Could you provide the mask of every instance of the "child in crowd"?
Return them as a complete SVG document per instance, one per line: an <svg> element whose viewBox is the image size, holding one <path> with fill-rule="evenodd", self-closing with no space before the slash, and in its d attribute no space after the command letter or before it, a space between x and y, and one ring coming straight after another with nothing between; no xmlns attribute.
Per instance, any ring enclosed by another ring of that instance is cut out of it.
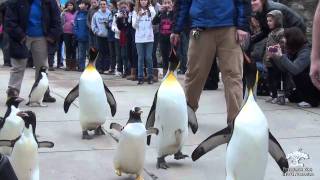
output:
<svg viewBox="0 0 320 180"><path fill-rule="evenodd" d="M74 22L76 14L76 10L73 2L70 1L66 3L66 10L63 12L62 17L63 33L63 37L65 45L66 53L66 69L67 71L72 70L72 71L76 70L76 43L75 41L73 27L74 29Z"/></svg>
<svg viewBox="0 0 320 180"><path fill-rule="evenodd" d="M75 18L74 32L76 39L78 43L78 49L79 55L77 61L78 67L78 71L82 72L84 70L85 66L86 57L86 53L88 50L88 42L89 38L88 34L87 19L88 9L90 5L87 0L82 0L79 6L79 10Z"/></svg>
<svg viewBox="0 0 320 180"><path fill-rule="evenodd" d="M120 48L120 57L117 59L119 59L118 64L121 67L118 67L118 71L121 72L122 72L122 78L124 78L129 74L128 63L128 50L127 46L128 42L128 37L127 39L129 27L131 25L128 20L129 20L129 13L130 13L128 4L126 0L120 0L118 3L118 11L115 15L115 20L117 27L119 31L119 43L118 48Z"/></svg>
<svg viewBox="0 0 320 180"><path fill-rule="evenodd" d="M144 83L143 73L145 72L143 70L144 66L144 60L146 60L147 66L147 70L148 84L153 84L153 70L152 53L154 37L152 25L152 20L155 16L156 14L154 9L151 5L150 0L136 0L136 4L135 9L132 16L132 25L135 29L136 31L135 35L135 39L138 56L138 85L140 85Z"/></svg>
<svg viewBox="0 0 320 180"><path fill-rule="evenodd" d="M283 16L280 10L275 10L271 11L270 11L267 15L267 20L269 28L271 31L268 36L266 44L267 50L267 51L272 52L277 49L271 47L278 44L280 44L284 36L283 21ZM277 91L282 77L281 72L273 63L274 63L271 57L266 56L264 63L268 71L268 75L269 89L271 97L267 100L267 102L276 103L278 103L278 96Z"/></svg>
<svg viewBox="0 0 320 180"><path fill-rule="evenodd" d="M162 57L163 69L163 75L165 75L168 69L169 56L170 54L171 49L170 36L172 32L173 14L173 4L172 0L163 0L163 2L159 9L158 13L153 20L153 24L160 24L159 29L160 27L160 48Z"/></svg>
<svg viewBox="0 0 320 180"><path fill-rule="evenodd" d="M107 8L107 4L106 0L100 0L100 7L99 11L96 12L93 17L91 27L93 32L96 36L97 38L97 42L99 53L99 58L96 63L97 70L102 74L108 68L110 63L108 55L109 57L108 38L107 40L108 34L108 28L107 30L108 23L108 19L111 13L109 9Z"/></svg>

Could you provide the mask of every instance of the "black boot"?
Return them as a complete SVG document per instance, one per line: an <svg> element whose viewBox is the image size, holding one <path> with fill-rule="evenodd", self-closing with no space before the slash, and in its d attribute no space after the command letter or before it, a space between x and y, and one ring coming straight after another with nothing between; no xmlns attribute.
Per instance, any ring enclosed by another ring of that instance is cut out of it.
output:
<svg viewBox="0 0 320 180"><path fill-rule="evenodd" d="M52 103L56 102L56 99L50 95L50 89L48 88L44 95L43 102Z"/></svg>
<svg viewBox="0 0 320 180"><path fill-rule="evenodd" d="M5 156L1 154L0 155L0 179L7 180L18 180L18 179L10 163L8 158Z"/></svg>

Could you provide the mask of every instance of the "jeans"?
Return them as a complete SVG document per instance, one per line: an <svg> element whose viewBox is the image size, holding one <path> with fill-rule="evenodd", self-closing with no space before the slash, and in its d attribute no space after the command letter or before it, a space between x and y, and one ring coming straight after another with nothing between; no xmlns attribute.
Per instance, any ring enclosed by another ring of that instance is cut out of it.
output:
<svg viewBox="0 0 320 180"><path fill-rule="evenodd" d="M88 41L78 41L78 47L79 57L77 59L77 63L80 71L81 69L81 71L84 70L85 67L86 57L89 45L88 46Z"/></svg>
<svg viewBox="0 0 320 180"><path fill-rule="evenodd" d="M108 44L110 56L110 61L111 61L110 65L110 69L113 70L115 70L116 62L116 54L115 45L115 41L109 41Z"/></svg>
<svg viewBox="0 0 320 180"><path fill-rule="evenodd" d="M121 47L119 41L119 39L116 39L115 42L116 51L117 67L117 71L120 72L124 73L125 75L128 71L128 45L126 44L125 46Z"/></svg>
<svg viewBox="0 0 320 180"><path fill-rule="evenodd" d="M186 32L182 32L180 36L180 44L178 48L178 52L177 53L180 60L180 69L183 73L184 72L187 70L187 56L188 52L189 38L189 34Z"/></svg>
<svg viewBox="0 0 320 180"><path fill-rule="evenodd" d="M155 33L154 34L154 40L152 53L153 67L156 68L158 67L157 54L156 55L158 44L159 44L160 34L161 33L157 32Z"/></svg>
<svg viewBox="0 0 320 180"><path fill-rule="evenodd" d="M147 66L147 75L149 80L153 78L153 63L152 58L153 42L150 42L146 43L136 43L136 45L138 56L138 80L143 80L144 64L144 60L146 60Z"/></svg>
<svg viewBox="0 0 320 180"><path fill-rule="evenodd" d="M160 47L162 59L163 68L164 72L167 72L168 69L169 57L171 49L170 37L166 36L160 36Z"/></svg>
<svg viewBox="0 0 320 180"><path fill-rule="evenodd" d="M65 33L64 35L64 39L66 51L66 60L75 60L76 58L76 51L74 36L73 34L69 34Z"/></svg>
<svg viewBox="0 0 320 180"><path fill-rule="evenodd" d="M56 42L52 43L48 42L48 61L49 67L53 67L54 63L54 60L55 54L57 50L58 46Z"/></svg>
<svg viewBox="0 0 320 180"><path fill-rule="evenodd" d="M108 70L106 69L110 66L109 57L109 53L108 42L107 37L97 37L97 41L99 53L99 57L96 63L96 68L97 66L98 71L103 71Z"/></svg>

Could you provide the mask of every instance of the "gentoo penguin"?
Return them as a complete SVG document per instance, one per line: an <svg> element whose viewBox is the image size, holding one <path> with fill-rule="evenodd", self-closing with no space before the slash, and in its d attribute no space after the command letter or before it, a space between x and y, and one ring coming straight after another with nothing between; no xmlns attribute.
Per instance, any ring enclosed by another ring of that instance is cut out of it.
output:
<svg viewBox="0 0 320 180"><path fill-rule="evenodd" d="M178 81L174 73L179 63L179 61L176 56L174 49L173 49L170 56L169 61L169 70L155 95L153 103L147 119L146 126L147 129L154 126L156 120L157 124L156 126L159 130L158 155L157 164L157 168L166 169L170 167L166 164L165 158L166 156L174 154L174 159L179 160L188 157L181 152L182 147L188 135L188 122L194 134L197 132L198 126L196 116L194 111L187 104L184 91L182 87ZM150 146L151 136L148 136L147 143Z"/></svg>
<svg viewBox="0 0 320 180"><path fill-rule="evenodd" d="M111 123L110 129L114 129L120 132L119 142L116 153L114 159L114 165L116 173L119 177L123 173L132 174L137 175L136 180L143 180L143 177L141 175L143 170L145 158L146 145L145 142L147 135L154 134L158 134L158 129L154 128L146 129L141 120L140 116L142 112L139 107L135 107L134 109L130 111L130 117L125 127L123 127L119 124L115 123Z"/></svg>
<svg viewBox="0 0 320 180"><path fill-rule="evenodd" d="M284 152L280 145L268 129L268 124L267 119L258 105L253 94L253 89L257 81L258 73L254 62L247 65L246 81L248 94L240 111L232 125L210 136L197 147L192 154L193 161L195 161L209 151L224 143L228 143L226 155L226 166L227 180L260 180L264 179L268 156L268 151L275 160L283 172L287 171L289 165Z"/></svg>
<svg viewBox="0 0 320 180"><path fill-rule="evenodd" d="M38 106L44 107L48 106L42 103L44 95L49 86L49 84L46 71L46 67L44 66L42 66L39 71L38 74L38 76L36 80L33 85L29 95L29 102L26 104L29 106Z"/></svg>
<svg viewBox="0 0 320 180"><path fill-rule="evenodd" d="M112 117L116 112L116 102L114 96L108 88L104 83L99 73L94 66L94 61L97 56L98 58L97 51L91 49L89 56L89 63L80 78L79 84L75 87L70 92L65 99L64 104L64 110L66 114L70 106L73 101L79 96L79 114L80 122L82 129L82 139L91 139L92 137L88 135L88 130L95 130L95 135L101 135L105 134L100 126L105 123L107 115L107 103L109 103L111 110Z"/></svg>
<svg viewBox="0 0 320 180"><path fill-rule="evenodd" d="M18 138L21 134L23 130L24 126L24 122L23 122L22 118L16 115L20 110L19 111L18 106L23 100L23 99L19 97L12 97L7 100L6 104L7 106L7 110L5 114L4 118L0 118L0 140L7 139L14 139ZM13 148L9 147L0 147L0 152L6 155L10 155Z"/></svg>
<svg viewBox="0 0 320 180"><path fill-rule="evenodd" d="M46 147L47 148L51 148L55 145L51 142L47 141L39 142L35 136L36 124L36 118L35 114L31 111L20 111L17 115L21 117L25 123L25 127L21 136L14 140L0 140L0 146L4 146L13 147L11 158L11 162L15 172L19 180L39 180L39 167L38 152L38 148Z"/></svg>

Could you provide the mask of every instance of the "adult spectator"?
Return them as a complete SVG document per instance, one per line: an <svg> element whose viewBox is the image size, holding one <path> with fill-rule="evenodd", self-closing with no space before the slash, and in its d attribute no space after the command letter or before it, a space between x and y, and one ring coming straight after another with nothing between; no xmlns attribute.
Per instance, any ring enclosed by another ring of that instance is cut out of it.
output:
<svg viewBox="0 0 320 180"><path fill-rule="evenodd" d="M4 19L6 11L7 6L9 1L4 1L6 2L2 2L0 6L0 20L3 27L2 37L2 41L1 45L2 45L3 58L4 62L4 66L11 66L10 58L9 45L9 36L4 29Z"/></svg>
<svg viewBox="0 0 320 180"><path fill-rule="evenodd" d="M239 111L242 103L242 74L243 54L240 45L248 37L249 27L249 22L251 13L250 2L241 0L205 0L201 1L183 0L176 0L176 13L173 33L170 39L175 46L179 40L179 35L183 30L184 25L189 21L188 17L191 18L191 29L192 38L190 36L187 69L185 81L185 91L188 104L195 110L197 109L199 100L212 64L216 56L219 58L219 64L225 89L225 96L226 100L228 117L227 118L228 124L232 123Z"/></svg>
<svg viewBox="0 0 320 180"><path fill-rule="evenodd" d="M275 51L267 51L268 55L272 57L273 61L283 72L287 72L291 74L294 82L296 86L296 90L289 96L289 101L299 103L298 106L303 107L318 107L320 100L320 91L316 89L313 85L309 76L311 48L304 33L297 27L293 27L284 30L285 41L285 52L288 54L282 54L281 47L280 45L272 46L273 48L275 47L278 49Z"/></svg>
<svg viewBox="0 0 320 180"><path fill-rule="evenodd" d="M35 74L35 79L37 79L38 73L42 66L48 67L47 56L48 58L47 44L48 42L53 43L58 39L61 33L60 12L59 8L55 0L34 0L30 2L29 0L11 0L8 5L5 16L5 30L8 34L10 38L10 54L12 67L7 92L8 98L13 95L18 96L20 92L22 82L27 62L28 55L30 50L32 53L34 64L36 69ZM51 96L49 87L44 96L43 102L54 102L57 100Z"/></svg>
<svg viewBox="0 0 320 180"><path fill-rule="evenodd" d="M273 10L278 10L282 12L283 16L283 26L284 28L295 27L299 27L305 34L306 30L306 25L305 25L303 17L285 5L271 0L251 0L252 8L253 13L255 13L255 17L258 21L260 25L261 31L261 32L251 37L251 43L254 44L258 42L267 37L270 32L270 30L267 23L267 18L266 18L268 13Z"/></svg>

